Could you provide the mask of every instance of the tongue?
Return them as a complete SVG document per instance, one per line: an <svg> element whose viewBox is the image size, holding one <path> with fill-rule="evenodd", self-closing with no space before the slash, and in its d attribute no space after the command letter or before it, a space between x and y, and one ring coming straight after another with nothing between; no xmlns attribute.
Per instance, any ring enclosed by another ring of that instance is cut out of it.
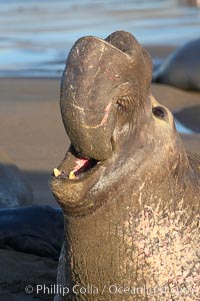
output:
<svg viewBox="0 0 200 301"><path fill-rule="evenodd" d="M82 167L87 165L89 161L90 160L86 159L82 158L83 159L77 159L75 162L76 164L73 170L73 172L75 172L82 168Z"/></svg>
<svg viewBox="0 0 200 301"><path fill-rule="evenodd" d="M73 170L73 172L72 170L69 174L69 179L76 179L76 175L75 173L79 170L85 166L88 166L86 165L90 162L89 161L88 159L81 158L83 159L77 159L75 162L76 164Z"/></svg>

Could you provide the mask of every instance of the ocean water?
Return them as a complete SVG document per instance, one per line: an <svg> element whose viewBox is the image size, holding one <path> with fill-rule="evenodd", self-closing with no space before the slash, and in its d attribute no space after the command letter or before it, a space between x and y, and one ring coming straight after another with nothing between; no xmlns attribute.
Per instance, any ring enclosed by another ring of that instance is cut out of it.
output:
<svg viewBox="0 0 200 301"><path fill-rule="evenodd" d="M73 44L79 37L87 35L94 35L104 38L114 31L122 29L133 33L140 42L145 45L173 45L177 46L200 36L200 9L198 5L199 0L150 0L148 1L142 0L60 0L56 1L46 0L0 0L0 77L18 76L38 77L60 77L68 53Z"/></svg>

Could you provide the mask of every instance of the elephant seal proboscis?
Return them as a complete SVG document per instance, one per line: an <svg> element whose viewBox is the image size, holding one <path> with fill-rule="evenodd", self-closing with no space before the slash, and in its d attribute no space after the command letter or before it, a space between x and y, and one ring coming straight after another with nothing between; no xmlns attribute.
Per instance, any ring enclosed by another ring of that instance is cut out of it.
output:
<svg viewBox="0 0 200 301"><path fill-rule="evenodd" d="M199 223L200 179L200 156L186 152L175 126L173 117L169 110L157 102L150 92L152 69L151 59L148 53L129 32L118 31L113 33L105 40L90 36L79 39L69 53L61 84L61 113L66 131L71 141L71 145L59 167L55 169L50 182L52 191L62 208L65 218L65 244L61 255L58 276L58 283L68 287L70 292L64 297L57 295L56 300L127 300L198 300L200 281Z"/></svg>
<svg viewBox="0 0 200 301"><path fill-rule="evenodd" d="M173 52L169 56L161 65L155 72L153 77L153 81L156 82L173 86L181 89L188 90L200 91L200 54L199 56L200 50L200 39L196 39L185 44L179 47Z"/></svg>

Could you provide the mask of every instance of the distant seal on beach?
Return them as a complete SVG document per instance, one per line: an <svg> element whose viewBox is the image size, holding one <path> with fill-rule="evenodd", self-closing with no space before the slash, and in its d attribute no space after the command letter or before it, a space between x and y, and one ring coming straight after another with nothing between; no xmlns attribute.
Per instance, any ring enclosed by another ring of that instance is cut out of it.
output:
<svg viewBox="0 0 200 301"><path fill-rule="evenodd" d="M161 83L173 86L182 89L200 91L200 49L200 39L196 39L176 49L161 65L155 72L153 78L153 82Z"/></svg>
<svg viewBox="0 0 200 301"><path fill-rule="evenodd" d="M30 253L42 256L51 257L55 260L58 260L59 255L63 239L63 231L64 227L63 222L63 216L61 209L43 205L42 206L36 205L31 206L5 209L0 209L0 249L6 249L18 251L26 253Z"/></svg>
<svg viewBox="0 0 200 301"><path fill-rule="evenodd" d="M9 158L1 151L0 152L0 208L5 208L21 206L31 204L33 200L33 196L32 191L24 175L15 164L13 164Z"/></svg>
<svg viewBox="0 0 200 301"><path fill-rule="evenodd" d="M195 301L199 300L200 272L199 232L200 202L200 156L186 151L177 132L171 112L154 98L150 90L152 71L152 63L149 54L129 32L116 31L105 40L90 36L79 39L70 51L63 74L61 86L61 114L66 131L72 143L60 165L55 169L50 182L52 191L62 208L65 220L65 240L60 259L58 274L58 285L69 288L69 293L65 296L56 296L55 300L91 301L100 300L138 300L191 300Z"/></svg>

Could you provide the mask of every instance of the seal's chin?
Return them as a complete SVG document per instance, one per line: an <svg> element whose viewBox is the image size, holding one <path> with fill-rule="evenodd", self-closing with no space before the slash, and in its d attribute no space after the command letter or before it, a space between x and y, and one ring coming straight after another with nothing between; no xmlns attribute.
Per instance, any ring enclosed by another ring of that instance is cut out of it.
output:
<svg viewBox="0 0 200 301"><path fill-rule="evenodd" d="M85 158L78 155L72 146L71 146L65 157L64 164L62 164L60 168L54 168L52 176L58 179L66 180L70 181L74 180L76 181L80 181L84 179L89 176L97 169L100 162L92 158Z"/></svg>

